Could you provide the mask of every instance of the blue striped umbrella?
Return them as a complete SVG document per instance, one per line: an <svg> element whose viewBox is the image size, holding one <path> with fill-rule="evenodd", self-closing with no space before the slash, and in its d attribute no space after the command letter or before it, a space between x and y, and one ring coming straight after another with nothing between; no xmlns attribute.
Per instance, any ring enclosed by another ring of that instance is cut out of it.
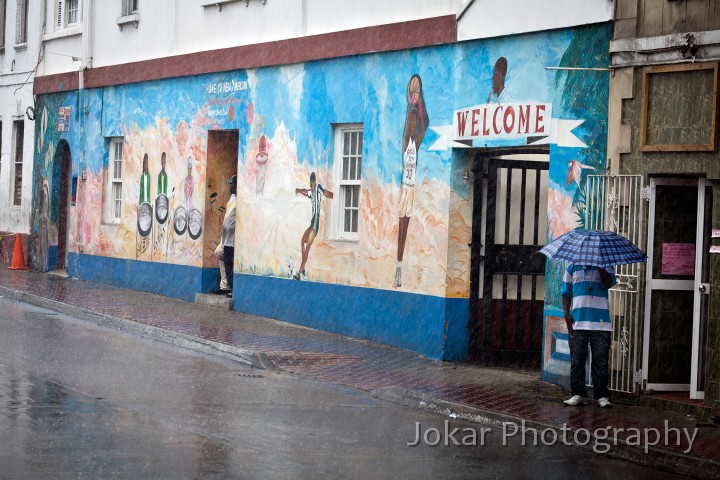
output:
<svg viewBox="0 0 720 480"><path fill-rule="evenodd" d="M613 232L601 230L577 229L562 235L538 251L551 259L564 260L576 265L582 265L603 267L647 261L647 256L625 237Z"/></svg>

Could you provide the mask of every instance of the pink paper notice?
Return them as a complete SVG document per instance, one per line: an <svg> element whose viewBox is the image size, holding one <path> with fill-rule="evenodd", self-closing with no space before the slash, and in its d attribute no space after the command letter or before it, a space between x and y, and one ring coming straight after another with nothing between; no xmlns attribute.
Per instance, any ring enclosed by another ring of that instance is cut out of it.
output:
<svg viewBox="0 0 720 480"><path fill-rule="evenodd" d="M662 246L662 275L694 275L695 259L695 243L664 243Z"/></svg>

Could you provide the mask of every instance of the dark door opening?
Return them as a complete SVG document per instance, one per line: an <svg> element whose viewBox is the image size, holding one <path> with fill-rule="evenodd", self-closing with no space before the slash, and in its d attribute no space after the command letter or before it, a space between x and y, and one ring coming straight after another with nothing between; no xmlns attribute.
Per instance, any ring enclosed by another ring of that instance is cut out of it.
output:
<svg viewBox="0 0 720 480"><path fill-rule="evenodd" d="M67 267L67 243L69 215L70 193L70 186L72 163L71 151L67 142L61 141L58 145L56 153L53 160L52 175L52 186L50 206L50 220L57 228L57 259L53 268L52 264L49 265L50 269L63 269Z"/></svg>
<svg viewBox="0 0 720 480"><path fill-rule="evenodd" d="M471 252L471 279L469 333L469 357L473 361L494 365L510 365L539 369L541 356L544 291L545 258L536 252L545 244L547 224L548 149L514 148L480 150L475 154L474 163L473 226Z"/></svg>
<svg viewBox="0 0 720 480"><path fill-rule="evenodd" d="M238 168L239 136L239 130L210 130L208 134L207 169L207 181L204 222L203 229L205 233L203 241L203 268L219 268L218 259L213 255L221 240L222 226L227 204L230 197L230 190L227 180L234 175L237 175Z"/></svg>

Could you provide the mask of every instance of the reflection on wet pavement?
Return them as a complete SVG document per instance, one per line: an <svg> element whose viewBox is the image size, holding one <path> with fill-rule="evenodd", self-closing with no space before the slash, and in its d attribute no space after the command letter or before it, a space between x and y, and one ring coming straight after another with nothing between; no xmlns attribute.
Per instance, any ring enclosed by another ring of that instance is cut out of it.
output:
<svg viewBox="0 0 720 480"><path fill-rule="evenodd" d="M537 478L539 472L549 478L610 478L621 469L624 478L675 478L653 470L562 446L523 447L517 437L504 446L497 431L486 447L425 446L407 447L418 421L431 428L481 428L476 424L444 418L370 398L360 390L326 383L324 378L352 378L361 386L408 381L411 376L421 376L428 362L391 349L378 348L373 351L406 360L403 369L398 362L380 362L377 368L358 369L356 351L368 347L347 341L349 349L304 355L296 349L290 356L301 372L317 372L314 378L256 369L108 329L39 308L0 298L0 450L0 477L17 478L291 478L507 478ZM487 397L494 392L512 402L509 392L481 391L482 385L455 385L461 395ZM440 377L459 379L461 375L438 366L427 382L426 389L442 388ZM297 343L320 346L325 341L308 338Z"/></svg>
<svg viewBox="0 0 720 480"><path fill-rule="evenodd" d="M157 421L145 415L109 405L101 399L91 398L25 372L0 364L0 440L3 446L0 456L3 478L23 478L37 475L55 478L78 477L80 472L92 477L102 477L104 472L113 476L126 476L152 478L169 478L175 471L179 476L205 478L215 473L228 473L229 446L221 440L187 431L175 425ZM153 461L148 461L148 451L165 452Z"/></svg>

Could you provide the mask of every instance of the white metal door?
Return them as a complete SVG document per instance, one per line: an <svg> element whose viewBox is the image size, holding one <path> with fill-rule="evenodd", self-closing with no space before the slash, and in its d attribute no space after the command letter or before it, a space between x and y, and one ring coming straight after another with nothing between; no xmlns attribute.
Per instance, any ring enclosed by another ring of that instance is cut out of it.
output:
<svg viewBox="0 0 720 480"><path fill-rule="evenodd" d="M709 288L707 281L707 254L708 244L706 236L707 208L705 179L651 178L648 234L648 268L645 305L645 322L643 346L643 381L646 389L658 391L689 391L690 399L704 399L704 389L705 329Z"/></svg>
<svg viewBox="0 0 720 480"><path fill-rule="evenodd" d="M609 388L616 391L633 392L640 379L639 375L641 323L641 296L638 288L640 276L645 264L616 265L617 284L609 291L610 313L613 325L613 333L610 362L610 379ZM585 205L585 220L586 228L607 230L623 235L644 251L645 250L643 225L645 201L643 197L643 178L638 175L629 175L609 176L593 175L587 177Z"/></svg>

